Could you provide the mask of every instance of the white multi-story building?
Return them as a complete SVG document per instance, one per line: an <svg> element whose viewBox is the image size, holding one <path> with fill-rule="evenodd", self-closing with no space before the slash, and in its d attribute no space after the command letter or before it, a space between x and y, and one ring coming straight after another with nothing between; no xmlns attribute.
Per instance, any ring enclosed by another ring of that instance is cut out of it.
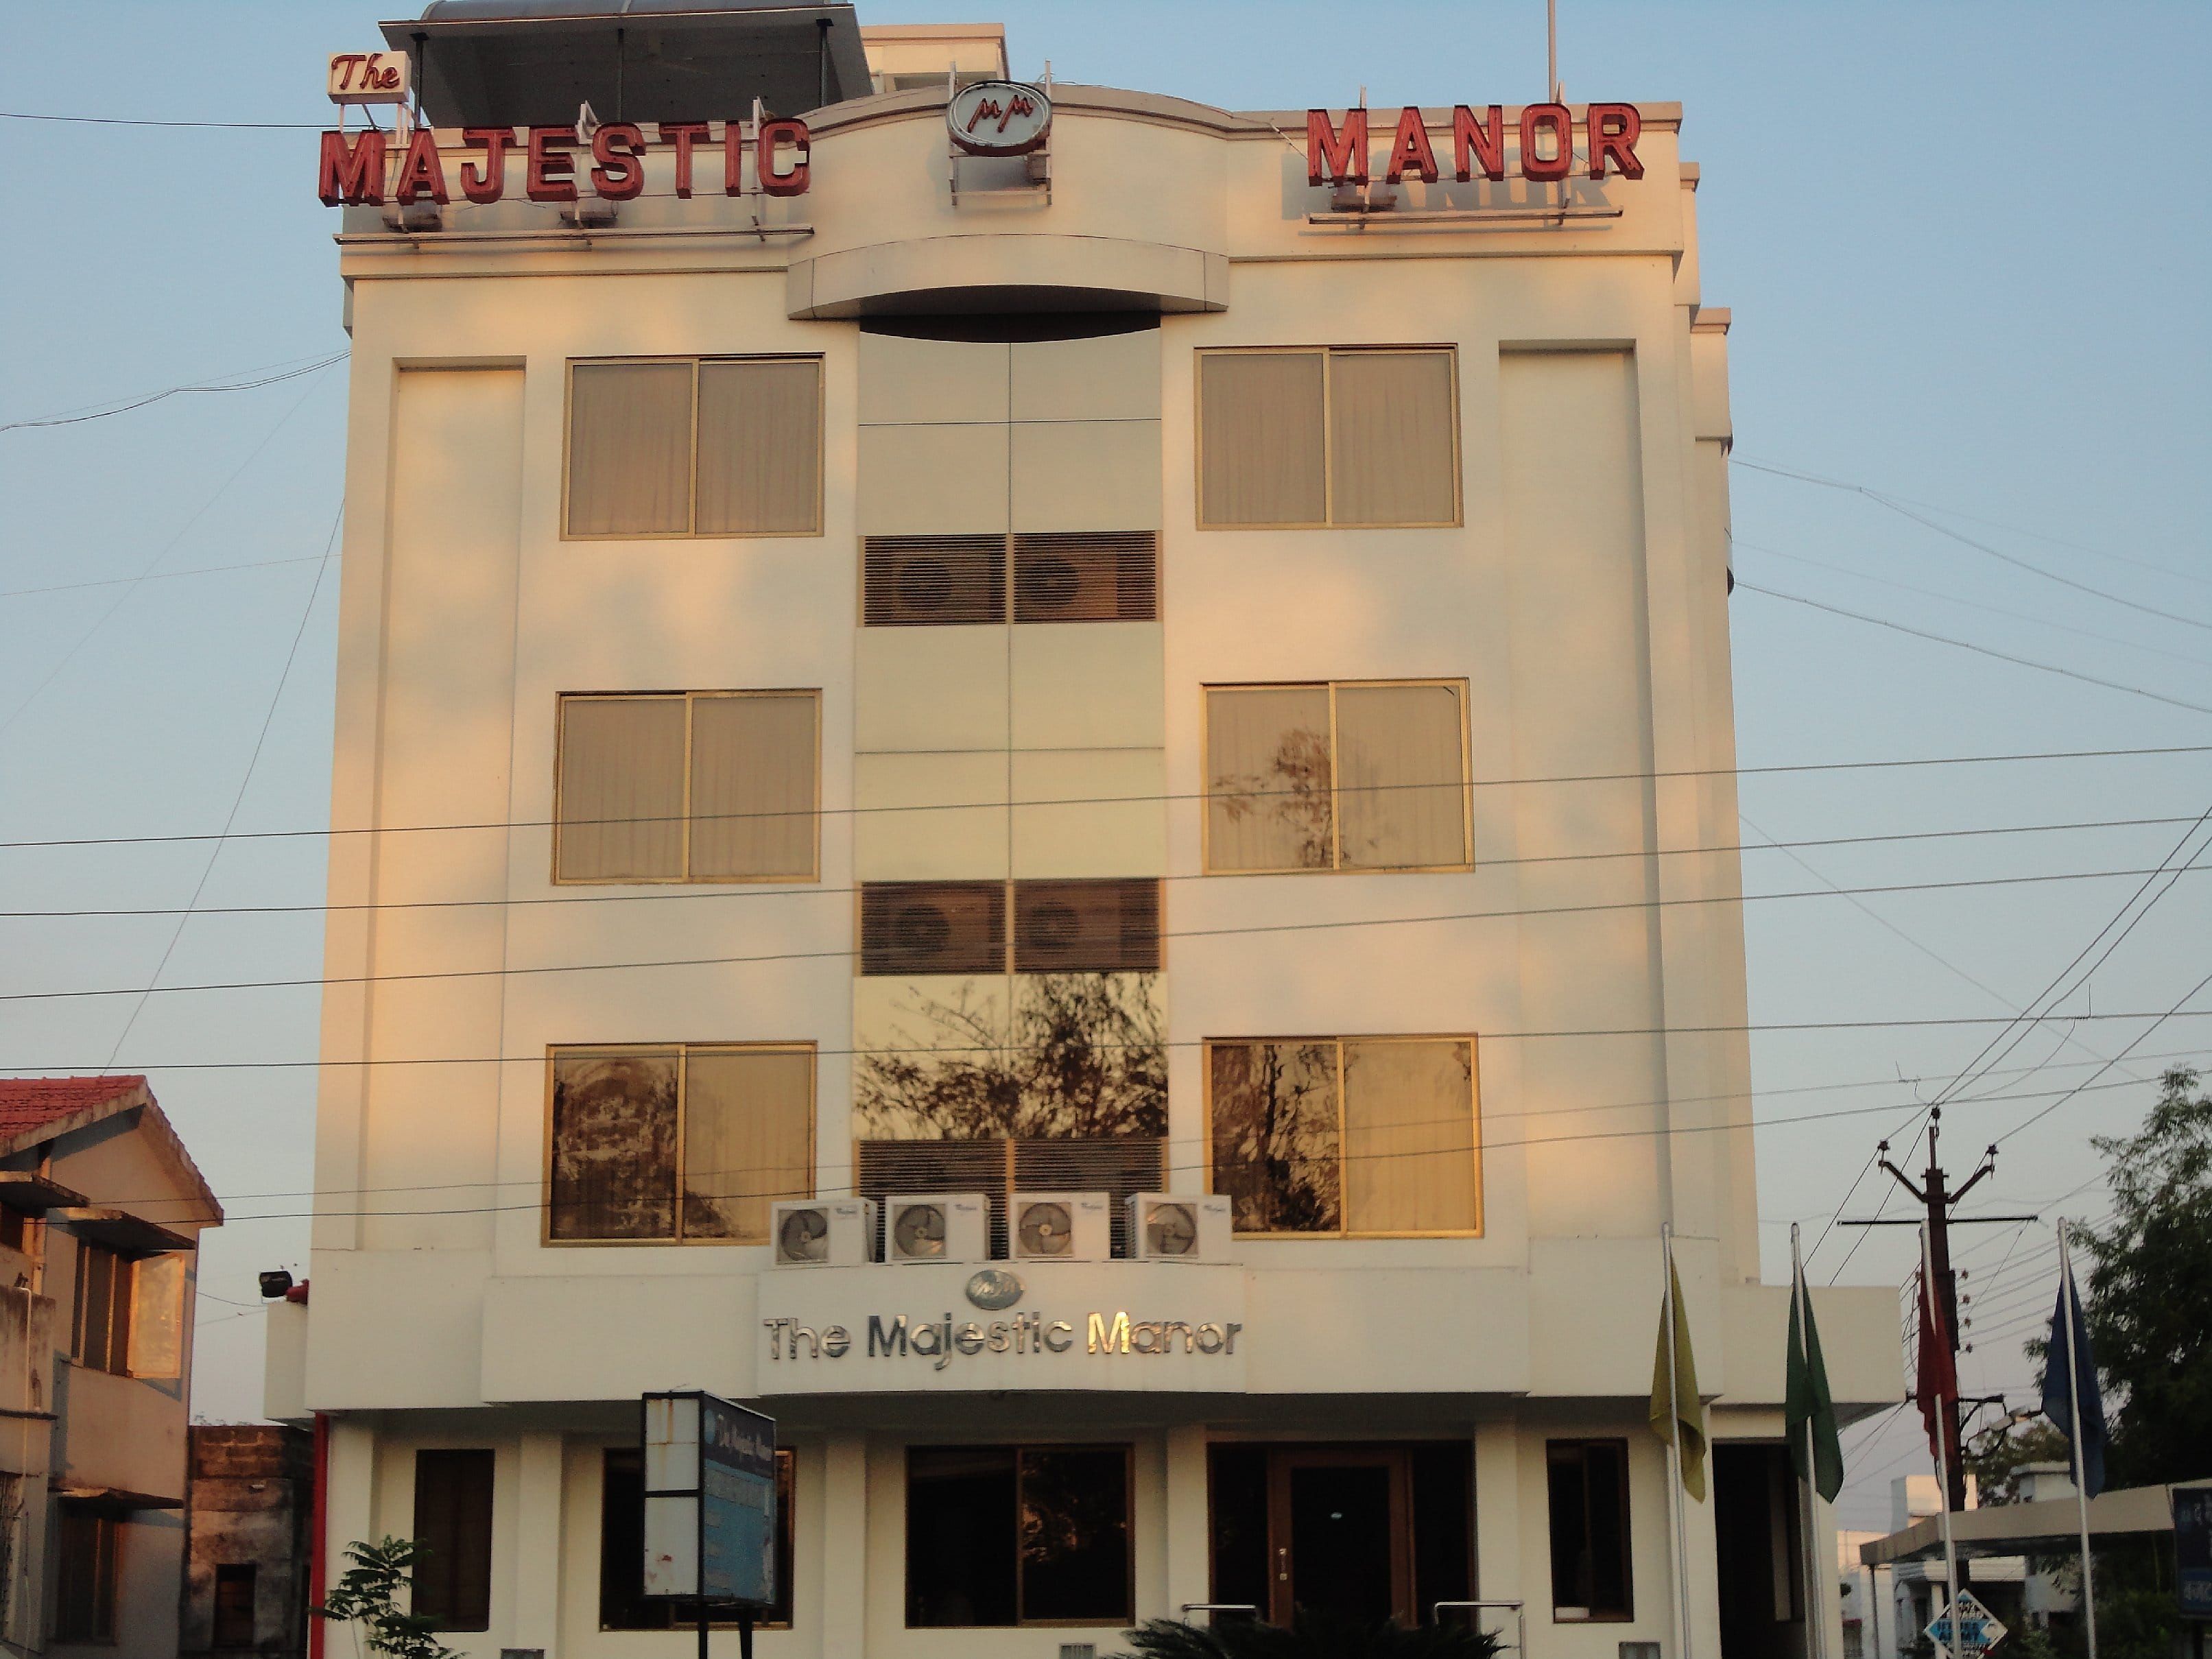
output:
<svg viewBox="0 0 2212 1659"><path fill-rule="evenodd" d="M1785 1291L1759 1282L1728 647L1726 313L1704 307L1675 106L1248 113L1097 86L1009 86L995 28L859 30L848 6L708 11L446 1L387 31L434 123L411 138L325 141L354 349L313 1291L272 1319L271 1411L321 1425L326 1549L391 1533L430 1544L416 1600L468 1654L675 1655L687 1614L640 1599L639 1395L694 1387L757 1405L780 1425L786 1584L763 1655L1005 1656L1113 1650L1119 1627L1221 1604L1427 1621L1443 1602L1517 1604L1534 1659L1603 1659L1676 1637L1680 1581L1692 1652L1782 1659L1804 1650L1804 1534L1780 1438ZM1664 1447L1645 1425L1670 1228L1713 1447L1711 1497L1674 1516ZM1835 1393L1847 1417L1899 1396L1891 1294L1820 1293Z"/></svg>

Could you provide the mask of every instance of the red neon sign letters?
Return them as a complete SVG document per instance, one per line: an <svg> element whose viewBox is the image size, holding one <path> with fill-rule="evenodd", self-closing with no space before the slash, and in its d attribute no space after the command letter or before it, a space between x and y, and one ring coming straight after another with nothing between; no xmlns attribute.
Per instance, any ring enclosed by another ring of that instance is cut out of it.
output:
<svg viewBox="0 0 2212 1659"><path fill-rule="evenodd" d="M1370 112L1363 107L1346 110L1340 127L1323 108L1308 112L1307 154L1309 185L1366 184L1370 176ZM1565 104L1539 102L1520 112L1516 160L1521 177L1534 182L1555 181L1568 178L1575 167L1575 116ZM1501 106L1490 105L1480 118L1468 106L1455 106L1451 114L1453 177L1458 181L1504 180L1508 175L1507 131ZM1625 179L1641 179L1644 170L1634 150L1642 129L1640 113L1632 103L1592 103L1587 107L1588 175L1601 181L1614 167ZM1441 169L1422 110L1409 106L1400 112L1391 137L1382 177L1392 184L1409 176L1431 184L1441 178Z"/></svg>
<svg viewBox="0 0 2212 1659"><path fill-rule="evenodd" d="M634 199L645 189L644 158L651 144L638 124L617 122L599 126L586 143L566 127L506 128L463 128L459 136L467 153L447 156L432 128L416 128L393 168L387 133L372 129L356 133L325 131L321 136L317 193L325 205L450 201L449 179L457 178L463 198L478 204L499 201L507 188L508 155L514 152L527 199L538 202L574 202L585 190L610 202ZM732 121L723 129L723 193L744 194L744 156L749 147L755 154L758 187L769 196L799 196L810 188L809 133L803 119L764 119L749 143L744 124ZM687 199L693 194L695 152L712 141L708 122L659 123L657 139L675 155L675 194Z"/></svg>

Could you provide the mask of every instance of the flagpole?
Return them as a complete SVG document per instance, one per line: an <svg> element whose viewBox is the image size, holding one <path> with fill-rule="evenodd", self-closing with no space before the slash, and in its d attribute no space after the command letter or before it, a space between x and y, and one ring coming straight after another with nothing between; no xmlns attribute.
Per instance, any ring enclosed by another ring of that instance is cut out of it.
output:
<svg viewBox="0 0 2212 1659"><path fill-rule="evenodd" d="M1949 1502L1948 1431L1949 1406L1939 1397L1936 1446L1943 1540L1947 1572L1947 1606L1942 1615L1948 1620L1952 1638L1949 1646L1952 1659L1962 1659L1959 1608L1960 1586ZM1922 1291L1924 1312L1921 1322L1921 1340L1924 1342L1939 1333L1948 1340L1948 1324L1942 1320L1942 1293L1932 1270L1932 1251L1929 1225L1924 1220L1920 1226L1922 1249Z"/></svg>
<svg viewBox="0 0 2212 1659"><path fill-rule="evenodd" d="M1690 1659L1688 1575L1685 1554L1686 1524L1683 1498L1683 1463L1680 1407L1677 1385L1675 1277L1672 1250L1671 1224L1662 1224L1663 1319L1668 1359L1673 1485L1670 1512L1672 1551L1675 1566L1678 1636L1681 1659Z"/></svg>
<svg viewBox="0 0 2212 1659"><path fill-rule="evenodd" d="M1803 1485L1804 1566L1807 1585L1808 1652L1811 1659L1825 1659L1825 1608L1821 1589L1824 1580L1819 1548L1816 1496L1817 1455L1812 1411L1808 1411L1805 1425L1806 1458ZM1799 1224L1792 1222L1790 1234L1793 1267L1792 1297L1798 1340L1805 1350L1802 1361L1793 1354L1792 1362L1803 1364L1810 1382L1810 1316L1801 1255Z"/></svg>
<svg viewBox="0 0 2212 1659"><path fill-rule="evenodd" d="M2080 1406L2081 1379L2075 1334L2079 1316L2074 1277L2071 1273L2068 1224L2062 1216L2057 1224L2067 1352L2067 1376L2071 1420L2070 1440L2075 1480L2082 1577L2082 1603L2085 1614L2088 1659L2097 1659L2097 1644L2088 1505Z"/></svg>

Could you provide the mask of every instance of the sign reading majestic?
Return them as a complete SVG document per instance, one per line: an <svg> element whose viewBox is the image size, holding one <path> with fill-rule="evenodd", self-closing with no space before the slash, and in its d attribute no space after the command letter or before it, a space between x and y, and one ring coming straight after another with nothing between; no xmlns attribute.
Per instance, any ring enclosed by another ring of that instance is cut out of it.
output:
<svg viewBox="0 0 2212 1659"><path fill-rule="evenodd" d="M520 192L534 202L574 202L585 190L606 201L627 201L643 194L648 139L639 123L617 122L599 125L586 140L574 128L461 128L458 149L448 155L433 128L417 127L406 136L394 166L394 135L374 129L354 133L325 131L321 136L318 196L327 205L448 203L455 183L465 200L483 204L500 201L520 176ZM748 192L745 154L753 154L752 181L766 195L787 197L805 193L810 185L810 139L805 120L770 118L754 123L689 121L656 123L656 143L673 154L674 194L690 198L704 158L708 170L720 152L721 192L732 197Z"/></svg>
<svg viewBox="0 0 2212 1659"><path fill-rule="evenodd" d="M1359 106L1345 111L1340 125L1325 109L1309 110L1307 135L1309 184L1366 184L1370 176L1370 111ZM1564 103L1538 103L1522 109L1514 134L1513 160L1520 177L1535 182L1564 180L1572 174L1576 161L1574 114ZM1508 130L1501 106L1492 104L1481 117L1462 104L1450 112L1452 173L1456 181L1504 180L1508 175ZM1601 181L1613 167L1626 179L1641 179L1644 170L1634 150L1642 129L1639 112L1632 103L1591 103L1586 111L1587 174ZM1440 162L1422 109L1407 106L1397 118L1382 177L1391 184L1408 176L1432 184L1441 177Z"/></svg>

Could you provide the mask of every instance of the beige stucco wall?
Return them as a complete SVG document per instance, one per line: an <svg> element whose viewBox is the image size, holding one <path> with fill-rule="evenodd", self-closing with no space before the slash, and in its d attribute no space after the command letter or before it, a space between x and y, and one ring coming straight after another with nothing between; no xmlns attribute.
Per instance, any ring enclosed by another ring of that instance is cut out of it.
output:
<svg viewBox="0 0 2212 1659"><path fill-rule="evenodd" d="M773 204L666 198L665 158L613 233L580 236L526 203L452 211L446 233L402 239L353 210L342 250L354 339L333 817L337 826L508 825L333 841L332 903L485 899L484 908L332 913L315 1185L351 1196L316 1219L312 1299L271 1407L333 1412L331 1539L406 1530L416 1446L498 1445L494 1631L461 1647L635 1652L690 1639L596 1632L597 1456L618 1403L653 1387L775 1393L757 1319L892 1291L764 1279L762 1248L549 1247L540 1238L550 1044L764 1039L817 1045L817 1185L850 1185L852 1050L885 1040L912 986L852 975L858 880L1153 873L1165 878L1170 1165L1188 1188L1205 1160L1200 1042L1250 1033L1460 1032L1478 1038L1486 1230L1479 1239L1242 1241L1217 1295L1249 1328L1234 1387L1202 1370L1101 1394L1057 1376L1028 1408L1038 1433L1125 1431L1137 1446L1139 1610L1204 1600L1206 1424L1273 1416L1304 1432L1449 1432L1474 1440L1482 1595L1547 1598L1543 1439L1573 1431L1634 1437L1637 1624L1530 1626L1539 1659L1608 1659L1620 1638L1669 1640L1662 1450L1640 1428L1660 1285L1659 1228L1672 1226L1716 1432L1774 1434L1781 1332L1759 1277L1740 895L1734 854L1653 855L1736 840L1728 647L1725 322L1698 308L1692 172L1678 165L1672 107L1646 106L1643 181L1575 182L1565 220L1319 227L1287 116L1236 116L1168 99L1060 88L1050 196L952 197L931 94L864 100L816 119L810 194ZM822 864L815 886L658 890L649 904L550 883L554 700L563 690L819 687ZM1468 684L1477 866L1470 873L1203 878L1198 803L1206 684L1415 676ZM1218 345L1444 344L1457 353L1463 522L1446 529L1210 532L1195 527L1195 353ZM590 356L819 353L824 365L823 531L818 538L566 542L559 535L566 362ZM905 1632L899 1607L905 1439L1012 1429L951 1375L867 1405L815 1386L775 1400L800 1447L799 1630L763 1635L763 1653L1029 1654L1039 1632ZM931 630L859 628L858 541L866 533L1107 527L1161 532L1160 622ZM988 346L866 333L853 313L965 284L1143 295L1158 325L1099 341ZM1869 1408L1900 1389L1887 1291L1820 1295L1838 1401ZM1410 187L1408 208L1528 210L1529 185ZM1689 1542L1698 1639L1711 1640L1711 1525ZM896 1291L954 1306L957 1277ZM1133 1297L1152 1267L1099 1270ZM732 234L757 209L788 235Z"/></svg>

